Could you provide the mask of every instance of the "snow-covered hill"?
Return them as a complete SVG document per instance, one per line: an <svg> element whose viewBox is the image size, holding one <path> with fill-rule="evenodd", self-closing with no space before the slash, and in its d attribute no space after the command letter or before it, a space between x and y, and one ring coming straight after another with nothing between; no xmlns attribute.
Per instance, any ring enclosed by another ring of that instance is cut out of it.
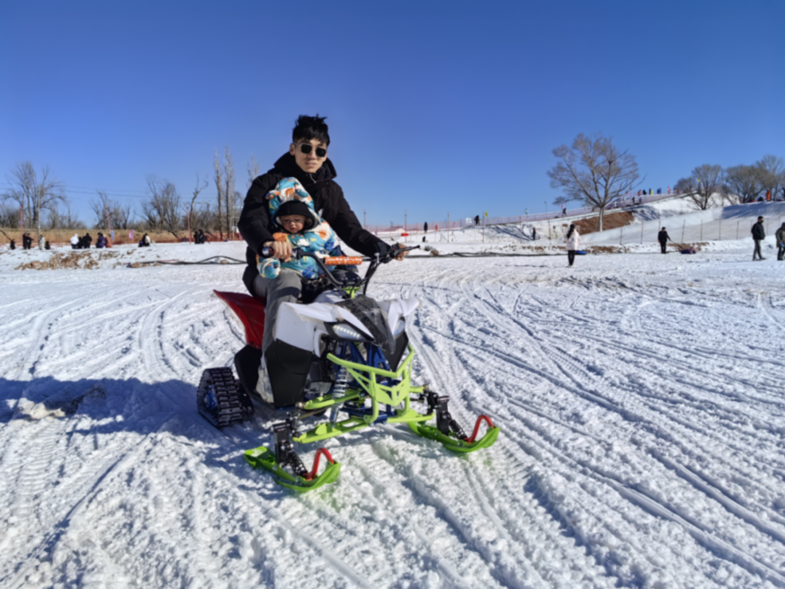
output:
<svg viewBox="0 0 785 589"><path fill-rule="evenodd" d="M486 412L503 430L495 447L462 458L399 427L383 426L328 441L325 445L344 466L338 483L302 497L291 494L245 464L242 451L271 441L267 428L276 416L260 410L252 421L218 432L197 415L194 393L203 368L229 365L242 340L242 330L211 289L242 290L240 265L126 267L128 263L158 259L198 260L217 254L242 259L244 246L236 244L184 244L78 253L77 269L13 270L21 265L50 259L48 251L0 253L0 585L4 587L545 587L785 587L785 394L782 383L785 354L784 262L749 262L751 252L734 249L691 256L644 253L581 257L568 269L565 256L461 259L424 256L382 266L370 291L381 297L418 296L423 302L409 331L417 350L416 379L449 396L455 413L465 423ZM490 246L472 240L438 244L443 251L482 251Z"/></svg>
<svg viewBox="0 0 785 589"><path fill-rule="evenodd" d="M622 243L626 245L651 244L656 243L658 230L664 226L673 240L677 242L738 241L737 247L748 247L751 243L750 231L758 216L763 216L767 237L766 243L774 245L774 233L785 221L785 202L746 204L712 208L702 211L696 211L686 207L686 202L682 198L680 202L665 201L634 210L635 222L628 226L585 236L585 243L595 245L614 245ZM728 249L729 244L722 248Z"/></svg>

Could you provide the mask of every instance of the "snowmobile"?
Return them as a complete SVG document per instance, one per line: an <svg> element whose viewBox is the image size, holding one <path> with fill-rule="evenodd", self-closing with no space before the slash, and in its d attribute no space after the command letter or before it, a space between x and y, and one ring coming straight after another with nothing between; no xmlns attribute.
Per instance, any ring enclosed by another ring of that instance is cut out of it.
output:
<svg viewBox="0 0 785 589"><path fill-rule="evenodd" d="M262 446L244 452L249 465L269 471L278 484L298 492L308 491L336 481L341 467L325 447L318 449L310 472L295 451L294 444L310 444L379 424L407 424L415 434L439 442L454 453L467 453L492 446L500 431L485 414L478 417L470 437L448 411L448 397L431 390L428 385L416 386L411 382L414 351L406 333L406 322L420 302L415 298L379 301L367 296L368 284L379 267L404 251L416 249L397 246L384 255L372 257L320 257L295 249L295 258L311 257L323 273L316 279L305 282L300 303L283 303L279 309L274 343L267 349L261 373L263 335L265 302L246 294L213 291L234 312L245 328L246 344L233 358L238 379L230 367L205 369L197 391L198 412L219 429L238 423L254 415L254 401L283 414L280 421L273 424L273 448ZM321 422L303 432L303 421L322 418ZM370 263L363 278L355 268L364 261ZM321 474L317 474L322 455L328 464ZM483 422L487 426L484 435L478 437ZM416 411L413 402L425 410ZM435 425L426 424L435 417Z"/></svg>

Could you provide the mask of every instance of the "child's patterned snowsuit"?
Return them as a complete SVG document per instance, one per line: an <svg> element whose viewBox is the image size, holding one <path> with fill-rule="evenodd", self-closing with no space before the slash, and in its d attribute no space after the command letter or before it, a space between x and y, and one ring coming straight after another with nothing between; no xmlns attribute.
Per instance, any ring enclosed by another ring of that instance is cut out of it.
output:
<svg viewBox="0 0 785 589"><path fill-rule="evenodd" d="M289 241L293 248L297 248L322 257L330 255L341 255L336 236L329 224L321 219L315 211L313 200L296 178L283 178L267 195L270 213L270 218L274 219L275 225L282 226L276 216L279 208L285 202L296 199L306 205L313 218L313 227L296 234L290 234L283 231L274 233L273 238L277 241ZM266 278L277 278L281 267L291 269L305 278L317 278L322 272L312 258L293 259L287 262L282 262L276 258L262 258L257 255L257 266L261 275Z"/></svg>

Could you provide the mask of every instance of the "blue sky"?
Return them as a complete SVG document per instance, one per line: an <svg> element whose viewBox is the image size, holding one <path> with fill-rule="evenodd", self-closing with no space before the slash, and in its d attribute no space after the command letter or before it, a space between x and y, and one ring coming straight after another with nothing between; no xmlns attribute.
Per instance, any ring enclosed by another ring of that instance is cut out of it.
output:
<svg viewBox="0 0 785 589"><path fill-rule="evenodd" d="M327 115L332 140L330 154L350 205L371 224L410 222L472 216L487 210L492 217L543 211L561 193L550 187L546 171L556 163L551 150L582 133L603 133L636 156L646 189L671 186L698 164L750 164L768 153L785 157L785 5L781 0L476 2L261 1L185 2L4 1L0 7L0 193L13 164L28 160L63 182L76 212L91 223L87 202L101 188L140 207L148 174L173 181L183 196L190 195L198 175L211 179L214 151L230 147L237 172L237 189L244 193L252 153L265 172L288 147L294 122L299 113ZM199 200L214 201L212 183Z"/></svg>

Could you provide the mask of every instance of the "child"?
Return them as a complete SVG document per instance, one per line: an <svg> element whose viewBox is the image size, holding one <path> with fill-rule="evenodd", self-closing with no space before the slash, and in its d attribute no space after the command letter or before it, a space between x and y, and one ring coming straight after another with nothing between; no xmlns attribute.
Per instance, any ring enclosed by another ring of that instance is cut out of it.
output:
<svg viewBox="0 0 785 589"><path fill-rule="evenodd" d="M313 207L313 200L296 178L283 178L268 195L270 215L276 227L280 227L283 231L274 233L272 238L277 242L288 242L292 248L297 248L313 254L330 255L337 247L336 237L330 226L317 215ZM305 257L299 260L291 259L283 262L277 258L261 258L257 256L258 273L265 278L273 279L278 277L283 269L292 271L307 279L316 278L322 271L312 258ZM336 250L335 255L341 253Z"/></svg>

